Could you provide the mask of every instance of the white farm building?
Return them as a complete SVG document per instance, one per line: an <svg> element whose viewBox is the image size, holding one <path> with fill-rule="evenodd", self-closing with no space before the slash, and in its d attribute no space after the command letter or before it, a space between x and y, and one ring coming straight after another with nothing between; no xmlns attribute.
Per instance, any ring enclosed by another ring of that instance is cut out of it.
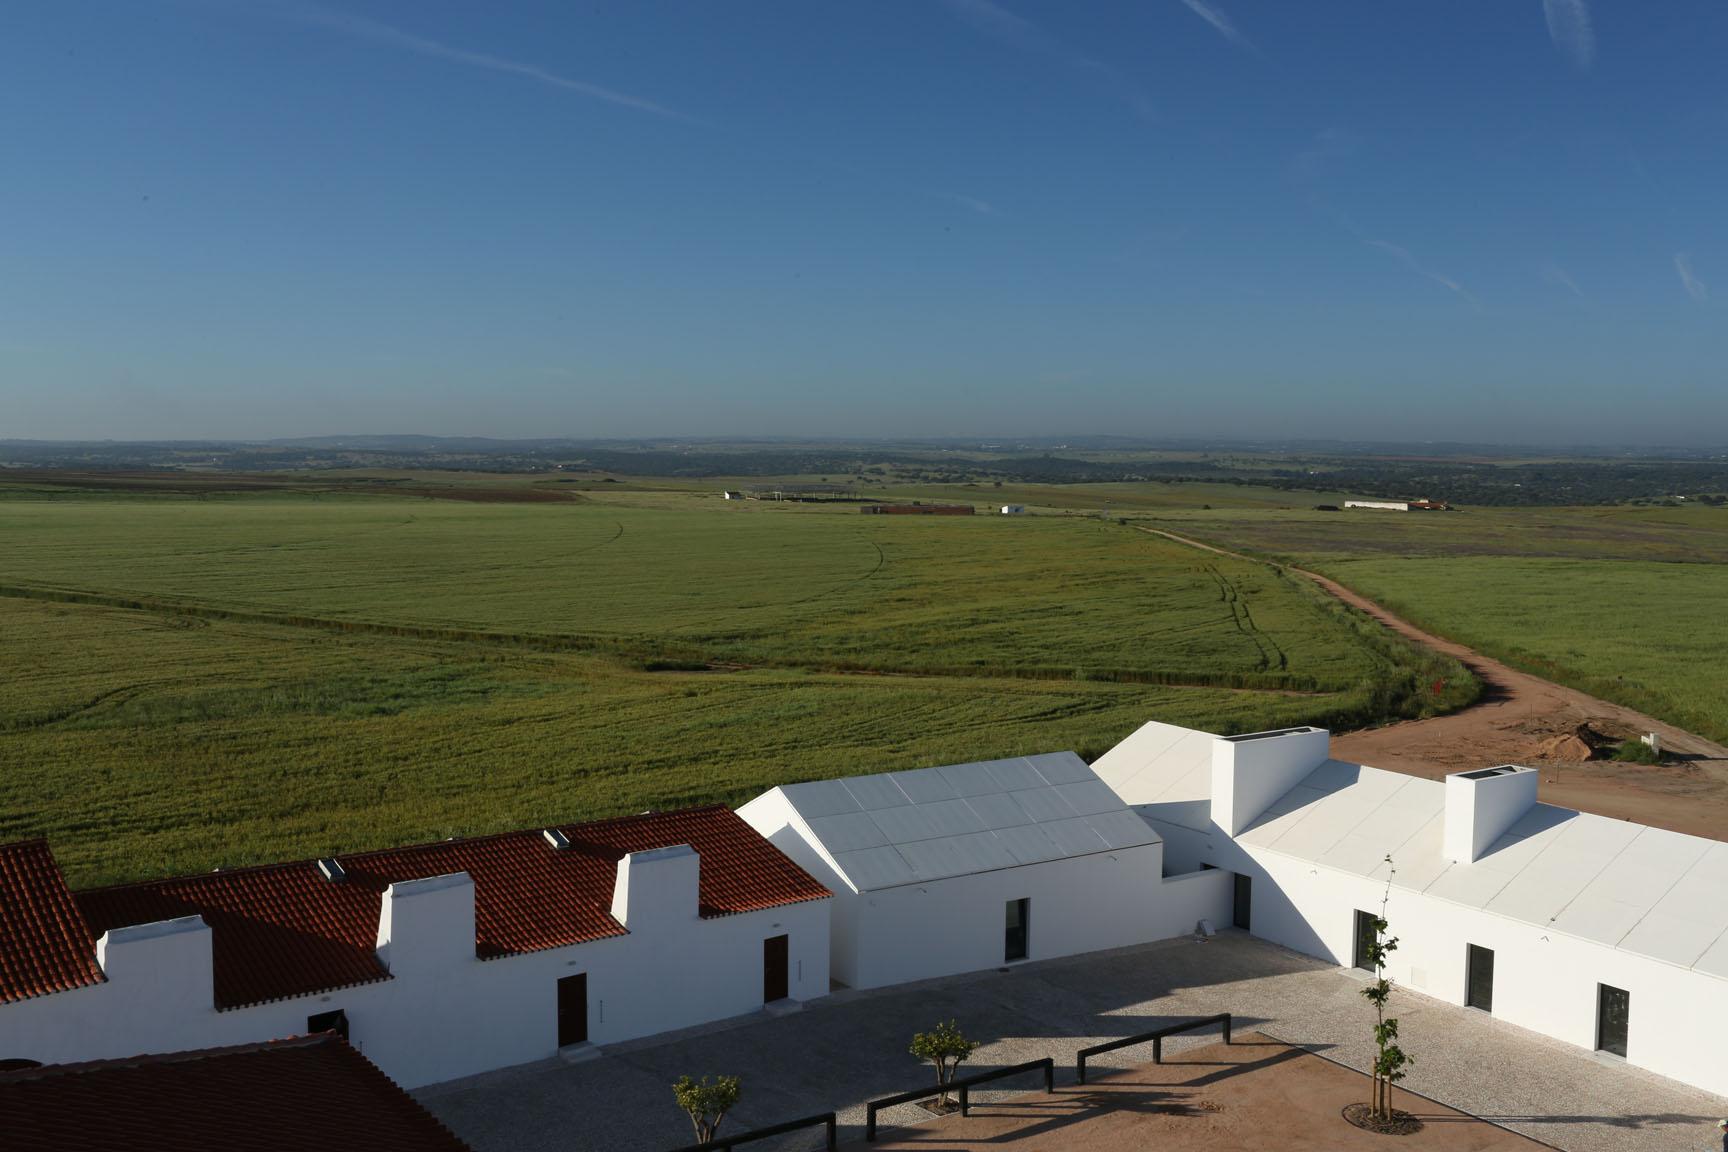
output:
<svg viewBox="0 0 1728 1152"><path fill-rule="evenodd" d="M1303 728L1231 738L1150 722L1097 761L1097 773L1163 836L1168 867L1211 867L1239 874L1234 921L1254 934L1346 967L1360 966L1363 918L1378 912L1391 879L1387 918L1400 943L1388 973L1403 985L1713 1092L1728 1094L1728 844L1537 803L1535 771L1515 766L1483 768L1434 781L1331 759L1325 730Z"/></svg>
<svg viewBox="0 0 1728 1152"><path fill-rule="evenodd" d="M1228 907L1228 877L1200 870L1164 881L1163 844L1151 826L1132 812L1072 751L787 785L744 804L739 815L836 894L831 912L833 980L850 987L868 988L1163 939L1193 930L1198 919L1216 917Z"/></svg>
<svg viewBox="0 0 1728 1152"><path fill-rule="evenodd" d="M1728 1092L1728 844L1539 804L1534 771L1509 764L1428 780L1331 759L1329 732L1309 727L1228 737L1152 722L1089 765L1067 752L783 785L731 812L722 806L70 892L42 840L0 846L0 1060L66 1062L215 1047L334 1029L409 1088L550 1057L827 995L832 984L871 988L1171 938L1208 919L1349 968L1362 966L1365 922L1383 907L1400 944L1388 972L1401 985L1725 1096Z"/></svg>
<svg viewBox="0 0 1728 1152"><path fill-rule="evenodd" d="M759 1010L768 1002L828 994L828 891L721 806L351 855L70 892L42 840L0 846L0 1059L66 1063L243 1044L300 1034L336 1030L403 1087L408 1088Z"/></svg>

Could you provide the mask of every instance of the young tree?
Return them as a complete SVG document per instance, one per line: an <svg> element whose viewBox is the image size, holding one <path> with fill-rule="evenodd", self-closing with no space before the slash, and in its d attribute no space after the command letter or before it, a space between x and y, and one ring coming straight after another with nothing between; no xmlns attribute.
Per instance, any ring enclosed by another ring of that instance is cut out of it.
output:
<svg viewBox="0 0 1728 1152"><path fill-rule="evenodd" d="M938 1106L945 1108L950 1102L948 1087L961 1063L972 1054L977 1045L962 1034L954 1020L938 1024L931 1032L915 1034L909 1051L921 1060L933 1063L936 1068L938 1083L942 1090Z"/></svg>
<svg viewBox="0 0 1728 1152"><path fill-rule="evenodd" d="M735 1076L717 1076L712 1083L705 1075L699 1083L687 1075L680 1078L672 1087L677 1103L690 1117L696 1132L698 1143L705 1143L714 1139L716 1132L726 1113L736 1105L740 1094L740 1079Z"/></svg>
<svg viewBox="0 0 1728 1152"><path fill-rule="evenodd" d="M1388 866L1388 875L1380 915L1372 920L1373 938L1365 950L1376 979L1360 993L1375 1007L1376 1021L1373 1033L1377 1052L1372 1068L1372 1091L1369 1113L1379 1120L1392 1120L1391 1087L1406 1076L1405 1069L1415 1061L1398 1046L1399 1020L1386 1017L1386 1009L1394 984L1385 974L1386 959L1397 949L1398 939L1387 934L1388 922L1385 916L1395 869L1389 854L1385 859Z"/></svg>

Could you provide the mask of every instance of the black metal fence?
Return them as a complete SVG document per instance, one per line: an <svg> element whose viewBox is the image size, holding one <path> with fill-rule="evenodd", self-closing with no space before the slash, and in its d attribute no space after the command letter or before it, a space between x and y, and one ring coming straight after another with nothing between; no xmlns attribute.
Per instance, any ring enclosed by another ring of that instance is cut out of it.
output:
<svg viewBox="0 0 1728 1152"><path fill-rule="evenodd" d="M1154 1045L1153 1063L1162 1063L1162 1040L1166 1036L1205 1028L1215 1024L1222 1024L1223 1041L1227 1044L1231 1043L1232 1033L1232 1017L1230 1013L1222 1013L1169 1026L1156 1030L1119 1039L1079 1050L1076 1057L1076 1076L1078 1083L1084 1084L1086 1080L1086 1066L1088 1058L1107 1052L1150 1042Z"/></svg>
<svg viewBox="0 0 1728 1152"><path fill-rule="evenodd" d="M978 1073L951 1081L947 1086L936 1086L866 1102L865 1140L872 1142L876 1139L878 1112L883 1109L939 1096L948 1091L958 1091L962 1116L969 1115L969 1090L976 1085L1033 1071L1043 1071L1045 1093L1054 1092L1054 1061L1047 1057L1041 1059Z"/></svg>
<svg viewBox="0 0 1728 1152"><path fill-rule="evenodd" d="M721 1138L708 1142L677 1149L676 1152L727 1152L739 1145L817 1126L825 1126L825 1148L831 1152L837 1148L837 1126L836 1113L829 1112Z"/></svg>

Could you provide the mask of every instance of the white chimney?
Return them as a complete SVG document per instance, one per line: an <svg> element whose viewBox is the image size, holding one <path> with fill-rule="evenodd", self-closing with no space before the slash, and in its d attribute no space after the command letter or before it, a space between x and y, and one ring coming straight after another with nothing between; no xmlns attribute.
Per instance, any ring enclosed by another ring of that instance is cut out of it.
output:
<svg viewBox="0 0 1728 1152"><path fill-rule="evenodd" d="M1213 822L1229 836L1237 836L1282 796L1328 759L1330 734L1326 729L1301 727L1217 738L1212 749L1211 809Z"/></svg>
<svg viewBox="0 0 1728 1152"><path fill-rule="evenodd" d="M1446 775L1443 850L1445 857L1457 863L1475 862L1524 815L1536 804L1538 773L1533 769L1512 764Z"/></svg>
<svg viewBox="0 0 1728 1152"><path fill-rule="evenodd" d="M450 968L476 960L474 884L468 873L460 872L390 884L382 896L376 950L379 959L392 974Z"/></svg>
<svg viewBox="0 0 1728 1152"><path fill-rule="evenodd" d="M163 921L109 929L96 943L96 960L110 983L124 986L133 1002L146 1002L163 1013L207 1011L215 1010L212 932L199 914Z"/></svg>
<svg viewBox="0 0 1728 1152"><path fill-rule="evenodd" d="M631 934L695 921L699 915L699 856L690 845L677 845L653 850L629 853L618 861L611 913Z"/></svg>

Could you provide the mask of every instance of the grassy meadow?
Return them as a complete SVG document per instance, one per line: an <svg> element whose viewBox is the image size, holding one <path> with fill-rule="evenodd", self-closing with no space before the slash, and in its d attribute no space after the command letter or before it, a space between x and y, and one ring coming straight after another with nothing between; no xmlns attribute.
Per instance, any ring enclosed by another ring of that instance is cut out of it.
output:
<svg viewBox="0 0 1728 1152"><path fill-rule="evenodd" d="M1471 509L1445 514L1183 511L1161 514L1157 526L1232 548L1320 570L1424 627L1539 675L1642 710L1717 741L1728 742L1728 543L1728 508L1694 507Z"/></svg>
<svg viewBox="0 0 1728 1152"><path fill-rule="evenodd" d="M1307 721L1344 726L1457 705L1474 689L1460 668L1388 639L1296 580L1262 565L1209 557L1112 522L1076 516L944 518L860 516L855 507L723 502L712 494L636 488L547 503L491 503L345 493L0 498L0 653L0 840L46 834L76 885L713 801L738 801L778 782L1069 747L1094 756L1149 717L1238 731Z"/></svg>

